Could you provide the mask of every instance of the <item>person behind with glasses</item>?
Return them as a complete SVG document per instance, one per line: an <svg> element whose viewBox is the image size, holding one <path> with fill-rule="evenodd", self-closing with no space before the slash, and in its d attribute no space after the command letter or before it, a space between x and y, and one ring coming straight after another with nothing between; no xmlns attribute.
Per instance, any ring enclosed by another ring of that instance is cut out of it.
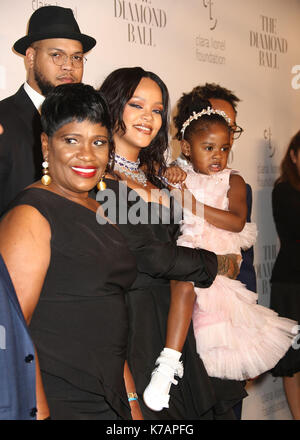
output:
<svg viewBox="0 0 300 440"><path fill-rule="evenodd" d="M41 135L40 108L47 94L57 85L69 83L79 83L82 79L85 59L83 55L96 45L96 39L81 33L71 9L54 6L46 6L38 9L30 17L27 35L19 39L13 46L15 52L25 57L25 63L27 71L27 80L16 93L0 102L0 119L4 129L4 133L0 138L0 215L4 212L9 203L22 189L40 178L42 159L40 135Z"/></svg>

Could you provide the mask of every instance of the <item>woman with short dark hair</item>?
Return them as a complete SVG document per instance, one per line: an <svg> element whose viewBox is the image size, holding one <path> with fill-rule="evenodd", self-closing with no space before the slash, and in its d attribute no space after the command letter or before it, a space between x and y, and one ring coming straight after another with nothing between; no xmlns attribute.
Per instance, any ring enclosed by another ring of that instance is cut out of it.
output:
<svg viewBox="0 0 300 440"><path fill-rule="evenodd" d="M110 420L131 419L131 411L134 418L141 418L133 381L126 362L128 331L128 319L124 293L136 278L136 262L118 229L110 223L101 224L95 219L101 216L98 202L89 197L89 192L102 178L113 150L111 123L107 105L104 97L90 86L82 84L59 85L47 96L42 108L42 142L44 175L42 180L31 185L19 194L11 204L0 224L0 251L10 274L25 318L37 351L40 368L37 362L37 419L65 419Z"/></svg>

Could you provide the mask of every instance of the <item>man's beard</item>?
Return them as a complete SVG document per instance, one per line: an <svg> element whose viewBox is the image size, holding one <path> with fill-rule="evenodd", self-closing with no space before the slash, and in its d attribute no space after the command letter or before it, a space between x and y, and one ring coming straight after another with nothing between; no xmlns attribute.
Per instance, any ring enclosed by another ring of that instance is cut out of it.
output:
<svg viewBox="0 0 300 440"><path fill-rule="evenodd" d="M34 74L35 80L37 83L42 93L42 95L46 97L55 87L56 86L49 81L36 69L34 69Z"/></svg>

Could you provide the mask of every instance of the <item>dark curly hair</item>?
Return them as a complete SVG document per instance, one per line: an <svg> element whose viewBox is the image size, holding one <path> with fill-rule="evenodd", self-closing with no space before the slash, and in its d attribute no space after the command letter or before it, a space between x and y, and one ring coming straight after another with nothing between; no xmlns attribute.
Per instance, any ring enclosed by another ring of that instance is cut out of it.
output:
<svg viewBox="0 0 300 440"><path fill-rule="evenodd" d="M240 100L232 91L215 83L206 83L202 86L197 86L191 91L194 93L200 95L198 96L205 100L216 99L223 100L229 102L232 106L236 113L236 107Z"/></svg>
<svg viewBox="0 0 300 440"><path fill-rule="evenodd" d="M104 94L109 104L114 130L114 132L120 131L126 133L126 127L123 120L123 114L126 103L130 100L142 78L149 78L155 82L161 89L163 106L162 117L162 125L158 133L147 148L141 149L139 156L141 166L145 166L149 180L153 180L156 172L153 164L158 164L161 170L166 169L166 163L164 154L168 147L169 95L168 90L165 84L157 75L152 72L146 71L140 67L128 67L118 69L109 74L102 84L99 90Z"/></svg>
<svg viewBox="0 0 300 440"><path fill-rule="evenodd" d="M292 138L289 144L288 148L284 157L281 163L280 169L281 171L279 178L276 180L274 186L281 182L287 182L296 189L300 191L300 178L298 170L291 158L291 151L293 151L296 156L299 154L300 148L300 129Z"/></svg>
<svg viewBox="0 0 300 440"><path fill-rule="evenodd" d="M178 140L182 140L182 135L181 130L185 121L192 115L194 111L197 113L212 106L208 100L203 98L199 95L194 88L190 93L184 93L177 103L177 115L173 118L174 124L177 130L175 136ZM184 133L184 139L191 141L191 136L196 130L201 129L205 130L209 127L211 123L219 122L224 125L229 129L227 122L221 115L215 114L208 115L204 115L200 118L191 122L191 123L186 129Z"/></svg>

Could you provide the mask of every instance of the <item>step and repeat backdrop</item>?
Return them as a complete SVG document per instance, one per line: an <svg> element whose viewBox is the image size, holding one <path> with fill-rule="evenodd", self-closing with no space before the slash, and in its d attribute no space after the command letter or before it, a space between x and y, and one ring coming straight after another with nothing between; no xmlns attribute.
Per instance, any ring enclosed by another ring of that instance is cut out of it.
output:
<svg viewBox="0 0 300 440"><path fill-rule="evenodd" d="M252 219L257 222L259 234L255 250L255 263L260 304L269 306L270 288L269 281L273 264L278 250L278 242L271 211L271 193L274 181L278 175L280 162L290 139L300 129L300 57L299 52L300 30L300 0L204 0L60 0L56 1L30 0L0 0L0 100L14 93L25 80L26 72L23 58L13 52L12 47L15 41L26 34L28 19L37 8L49 5L55 5L72 8L81 30L97 39L97 45L87 56L88 60L85 66L84 82L98 87L109 72L119 67L128 66L141 66L160 75L169 88L173 112L177 101L183 92L189 92L194 86L210 82L215 82L232 90L240 99L237 122L245 130L240 139L236 141L232 152L230 166L239 170L244 178L252 187L254 197ZM248 397L244 400L243 419L291 419L280 378L275 380L270 374L266 374L247 384ZM179 153L179 145L171 139L170 144L171 157L175 158Z"/></svg>

